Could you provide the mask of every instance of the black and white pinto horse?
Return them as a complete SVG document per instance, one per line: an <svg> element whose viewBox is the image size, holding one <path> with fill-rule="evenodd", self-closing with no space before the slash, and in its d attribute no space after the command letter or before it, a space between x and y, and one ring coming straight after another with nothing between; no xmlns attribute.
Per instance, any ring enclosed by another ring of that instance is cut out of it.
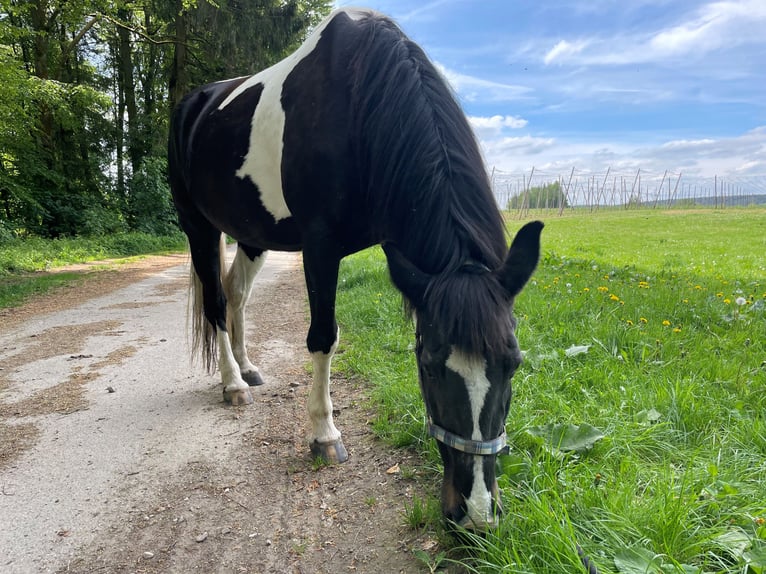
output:
<svg viewBox="0 0 766 574"><path fill-rule="evenodd" d="M345 256L376 244L383 244L393 282L402 293L415 320L417 361L421 388L429 419L429 433L437 439L444 465L442 504L447 519L480 529L495 524L499 503L495 471L495 456L505 448L505 424L511 397L510 378L522 360L514 334L513 301L533 272L539 259L541 222L532 222L521 228L508 251L505 229L472 130L449 88L426 56L391 20L372 12L341 8L329 16L296 52L262 73L203 86L189 94L173 113L169 146L169 171L173 198L191 250L196 340L208 367L219 365L225 398L236 406L253 402L249 387L263 382L257 367L247 358L243 310L267 250L302 251L311 316L307 345L313 361L313 382L308 401L311 453L339 463L348 457L333 419L329 385L331 359L338 343L335 302L339 262ZM237 255L227 273L223 264L222 232L238 241Z"/></svg>

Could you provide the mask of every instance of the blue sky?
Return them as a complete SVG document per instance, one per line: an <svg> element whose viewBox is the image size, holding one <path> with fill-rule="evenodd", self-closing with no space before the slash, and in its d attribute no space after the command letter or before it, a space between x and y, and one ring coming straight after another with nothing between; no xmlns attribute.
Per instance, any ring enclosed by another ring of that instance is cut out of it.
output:
<svg viewBox="0 0 766 574"><path fill-rule="evenodd" d="M609 166L613 171L683 172L685 176L766 174L766 0L703 2L664 0L426 0L419 2L400 0L368 0L366 6L392 16L409 36L422 46L452 85L481 142L488 166L507 171L535 170L561 174L572 168L602 173ZM341 0L336 5L359 5Z"/></svg>

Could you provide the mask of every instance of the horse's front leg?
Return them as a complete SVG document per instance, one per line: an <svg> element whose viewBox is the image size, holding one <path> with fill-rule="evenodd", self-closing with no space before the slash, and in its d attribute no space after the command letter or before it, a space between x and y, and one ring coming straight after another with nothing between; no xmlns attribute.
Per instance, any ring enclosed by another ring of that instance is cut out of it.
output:
<svg viewBox="0 0 766 574"><path fill-rule="evenodd" d="M334 463L345 462L349 457L341 439L341 434L335 426L333 419L333 407L329 389L331 361L337 347L339 331L335 318L335 299L337 284L339 259L330 261L322 260L321 254L310 247L304 250L304 267L311 312L311 323L307 339L307 345L313 361L313 382L308 401L308 410L311 426L309 444L313 456Z"/></svg>
<svg viewBox="0 0 766 574"><path fill-rule="evenodd" d="M249 359L245 342L246 337L245 320L245 308L251 294L254 279L264 263L267 254L263 250L252 248L239 244L235 258L225 278L223 285L227 303L227 326L230 337L233 356L239 367L241 378L250 386L262 385L264 382L257 367Z"/></svg>

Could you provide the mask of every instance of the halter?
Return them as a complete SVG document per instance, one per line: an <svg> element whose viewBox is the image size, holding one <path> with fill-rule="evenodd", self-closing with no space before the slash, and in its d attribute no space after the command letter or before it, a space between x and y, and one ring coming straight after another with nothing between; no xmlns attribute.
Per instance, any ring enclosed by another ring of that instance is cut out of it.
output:
<svg viewBox="0 0 766 574"><path fill-rule="evenodd" d="M445 445L461 452L474 455L487 456L507 453L509 448L507 444L507 437L504 429L501 435L494 439L485 441L478 441L470 439L466 439L448 431L434 423L429 415L427 423L427 429L428 435Z"/></svg>
<svg viewBox="0 0 766 574"><path fill-rule="evenodd" d="M472 455L489 456L508 452L507 437L505 430L493 440L481 441L467 439L449 431L434 423L429 413L427 420L427 429L428 435L450 448ZM477 274L491 273L491 271L487 266L479 262L468 260L459 267L460 271Z"/></svg>

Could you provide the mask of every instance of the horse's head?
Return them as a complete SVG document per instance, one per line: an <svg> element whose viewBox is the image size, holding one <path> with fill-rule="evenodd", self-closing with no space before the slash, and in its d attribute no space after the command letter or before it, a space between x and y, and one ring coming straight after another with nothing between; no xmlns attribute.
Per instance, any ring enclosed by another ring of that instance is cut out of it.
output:
<svg viewBox="0 0 766 574"><path fill-rule="evenodd" d="M519 231L501 268L493 271L469 261L446 276L432 276L422 272L391 245L385 245L392 280L412 305L416 323L416 353L421 389L428 415L429 434L437 439L444 466L442 508L446 518L468 528L481 529L496 525L500 502L495 473L496 455L505 449L505 423L512 395L510 379L521 362L521 354L514 335L513 302L534 271L539 258L541 222L531 222Z"/></svg>

